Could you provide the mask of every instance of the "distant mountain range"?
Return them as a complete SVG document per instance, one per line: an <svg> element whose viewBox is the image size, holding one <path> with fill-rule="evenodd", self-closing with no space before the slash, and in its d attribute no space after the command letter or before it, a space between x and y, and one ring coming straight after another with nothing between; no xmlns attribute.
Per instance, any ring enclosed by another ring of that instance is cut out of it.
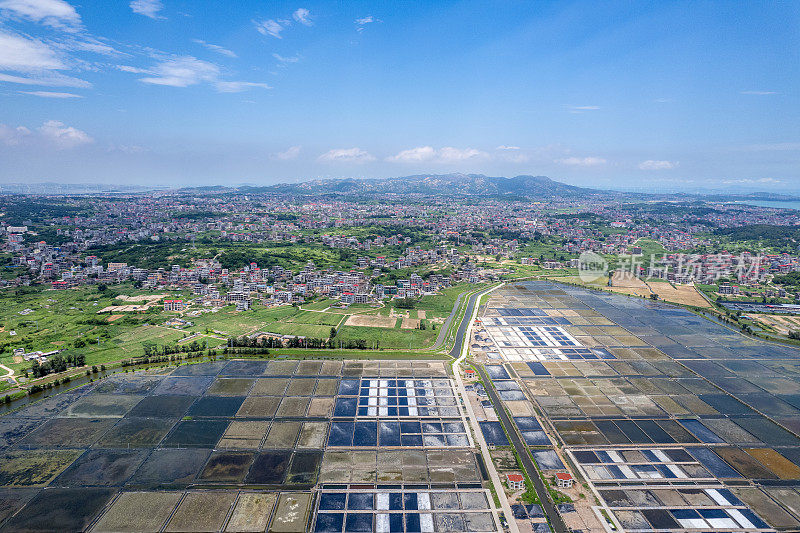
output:
<svg viewBox="0 0 800 533"><path fill-rule="evenodd" d="M689 201L736 202L759 201L800 201L799 196L772 192L716 191L665 192L659 193L641 191L605 190L569 185L544 176L522 175L509 178L474 174L451 173L447 174L424 174L392 178L374 179L356 178L320 179L296 183L286 183L267 186L246 185L236 186L214 185L182 188L176 191L192 194L256 194L260 193L317 196L339 196L367 198L377 195L387 195L461 197L529 198L533 199L572 198L588 198L625 201ZM170 194L177 190L161 186L151 187L131 185L37 183L16 183L12 184L0 184L0 194L51 194L55 195L132 193L154 191Z"/></svg>
<svg viewBox="0 0 800 533"><path fill-rule="evenodd" d="M239 192L266 192L308 195L335 194L352 195L363 195L374 194L476 196L562 197L593 195L611 196L630 196L630 193L604 191L565 184L543 176L520 175L511 178L487 176L479 174L445 174L441 175L425 174L385 179L336 179L316 180L292 184L281 184L265 187L240 187Z"/></svg>

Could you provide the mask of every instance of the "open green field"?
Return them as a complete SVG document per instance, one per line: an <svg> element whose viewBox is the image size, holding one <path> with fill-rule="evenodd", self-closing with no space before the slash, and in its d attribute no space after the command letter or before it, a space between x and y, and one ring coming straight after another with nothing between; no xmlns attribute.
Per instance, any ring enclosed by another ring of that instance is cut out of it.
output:
<svg viewBox="0 0 800 533"><path fill-rule="evenodd" d="M257 306L248 311L238 312L231 306L213 313L209 312L190 319L194 324L187 330L201 332L208 330L228 336L239 336L261 331L276 333L327 338L330 332L330 328L338 325L344 318L341 314L303 310L297 307L287 306L269 307Z"/></svg>
<svg viewBox="0 0 800 533"><path fill-rule="evenodd" d="M0 363L10 367L19 376L32 367L30 362L13 362L13 349L49 351L61 350L62 356L84 355L87 366L111 363L144 355L146 345L177 346L195 341L214 349L227 343L227 337L246 335L259 331L324 339L330 336L332 327L337 329L336 339L345 342L363 340L368 348L416 353L433 345L445 318L449 315L459 294L478 287L464 283L444 290L441 294L416 299L413 309L397 309L398 300L385 302L382 306L355 304L343 309L323 311L338 301L330 299L314 300L307 306L286 306L268 307L257 305L251 310L240 312L229 306L215 312L205 312L196 316L182 316L194 324L182 329L162 325L168 318L180 315L164 312L158 305L143 313L97 314L106 306L130 303L116 297L120 294L130 296L153 293L134 289L131 283L104 288L92 287L61 291L38 288L9 289L0 293ZM398 317L393 328L344 325L350 315L388 315L393 311L398 315L425 322L426 330L401 328L402 319ZM168 297L192 299L187 292L171 292ZM12 386L1 381L0 391ZM332 350L337 356L341 350Z"/></svg>
<svg viewBox="0 0 800 533"><path fill-rule="evenodd" d="M432 345L438 333L438 329L434 330L430 328L425 330L392 328L394 329L359 326L341 326L336 339L344 341L362 339L367 340L367 346L371 347L377 344L379 348L416 349L423 349Z"/></svg>

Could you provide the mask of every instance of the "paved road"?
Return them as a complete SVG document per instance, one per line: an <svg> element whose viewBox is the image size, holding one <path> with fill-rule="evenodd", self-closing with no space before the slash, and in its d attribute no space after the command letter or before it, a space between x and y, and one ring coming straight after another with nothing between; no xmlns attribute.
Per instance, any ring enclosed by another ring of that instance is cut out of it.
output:
<svg viewBox="0 0 800 533"><path fill-rule="evenodd" d="M450 314L444 323L440 327L439 333L435 342L431 349L437 350L441 347L445 340L445 337L452 321L455 317L460 305L462 299L465 293L459 294L452 310Z"/></svg>
<svg viewBox="0 0 800 533"><path fill-rule="evenodd" d="M463 343L465 339L465 334L472 322L473 318L473 312L478 299L484 294L482 292L472 295L469 300L466 311L457 331L454 345L449 354L454 358L459 358L461 355Z"/></svg>
<svg viewBox="0 0 800 533"><path fill-rule="evenodd" d="M452 364L453 374L456 381L457 387L462 400L469 424L481 450L488 473L493 484L499 492L498 497L500 504L500 508L506 518L509 533L520 533L515 520L508 501L503 492L503 488L502 481L493 463L490 458L490 452L487 444L478 424L471 404L467 399L467 395L461 375L460 366L467 354L469 350L462 350ZM474 319L474 306L472 306L473 312L467 313L461 323L471 324ZM464 335L460 336L463 342ZM465 330L470 332L470 327ZM461 342L456 343L461 346Z"/></svg>
<svg viewBox="0 0 800 533"><path fill-rule="evenodd" d="M495 410L523 464L526 471L533 484L541 502L543 510L547 516L554 533L567 533L569 530L549 497L549 493L534 464L523 441L516 428L504 408L491 381L480 364L476 366L484 382L485 388L494 406Z"/></svg>

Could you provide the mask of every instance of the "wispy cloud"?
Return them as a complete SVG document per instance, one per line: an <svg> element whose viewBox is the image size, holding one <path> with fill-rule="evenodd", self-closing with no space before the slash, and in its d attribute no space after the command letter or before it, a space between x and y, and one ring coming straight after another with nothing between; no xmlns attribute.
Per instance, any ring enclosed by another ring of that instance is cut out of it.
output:
<svg viewBox="0 0 800 533"><path fill-rule="evenodd" d="M27 128L23 126L13 127L0 123L0 142L8 146L16 146L22 143L24 139L31 135L31 131Z"/></svg>
<svg viewBox="0 0 800 533"><path fill-rule="evenodd" d="M0 70L9 70L19 72L36 72L65 69L65 63L52 48L40 41L0 31Z"/></svg>
<svg viewBox="0 0 800 533"><path fill-rule="evenodd" d="M759 178L755 179L749 178L738 179L722 180L722 184L750 184L773 185L782 184L784 181L774 178L767 177L763 178Z"/></svg>
<svg viewBox="0 0 800 533"><path fill-rule="evenodd" d="M62 99L83 98L83 96L77 94L65 92L36 91L20 91L21 94L26 94L44 98L58 99Z"/></svg>
<svg viewBox="0 0 800 533"><path fill-rule="evenodd" d="M296 63L300 60L300 56L298 55L288 57L282 56L274 52L272 55L280 64L287 64Z"/></svg>
<svg viewBox="0 0 800 533"><path fill-rule="evenodd" d="M298 8L292 15L293 19L299 23L308 26L314 25L310 17L310 11L305 8Z"/></svg>
<svg viewBox="0 0 800 533"><path fill-rule="evenodd" d="M152 75L139 80L144 83L177 87L185 87L204 82L216 82L220 75L220 69L215 64L189 56L164 60L146 72Z"/></svg>
<svg viewBox="0 0 800 533"><path fill-rule="evenodd" d="M0 0L0 17L28 21L41 24L57 29L70 32L78 31L82 25L80 17L72 5L62 0Z"/></svg>
<svg viewBox="0 0 800 533"><path fill-rule="evenodd" d="M225 93L240 92L253 88L260 88L267 89L271 88L268 84L259 82L233 81L222 79L220 68L216 64L189 56L162 58L155 66L145 69L127 65L119 65L116 69L126 72L137 74L148 74L138 80L148 84L183 88L204 83L208 83L215 87L217 91Z"/></svg>
<svg viewBox="0 0 800 533"><path fill-rule="evenodd" d="M282 40L281 32L286 28L283 25L272 19L269 19L264 21L253 21L258 32L265 36L268 35Z"/></svg>
<svg viewBox="0 0 800 533"><path fill-rule="evenodd" d="M496 148L497 150L508 151L516 151L520 150L520 147L516 146L501 145Z"/></svg>
<svg viewBox="0 0 800 533"><path fill-rule="evenodd" d="M477 160L489 158L489 154L480 150L472 148L461 149L453 147L444 147L437 150L430 146L422 146L404 150L393 156L386 158L387 162L408 163L415 163L424 162L439 163L443 164Z"/></svg>
<svg viewBox="0 0 800 533"><path fill-rule="evenodd" d="M570 113L577 114L583 113L589 111L593 111L601 109L600 106L592 105L582 105L580 106L571 106L568 108Z"/></svg>
<svg viewBox="0 0 800 533"><path fill-rule="evenodd" d="M356 147L352 148L342 149L332 149L320 155L318 159L323 162L334 163L364 163L374 161L376 158L366 151Z"/></svg>
<svg viewBox="0 0 800 533"><path fill-rule="evenodd" d="M92 86L90 83L84 80L52 72L47 73L38 73L27 76L22 76L0 73L0 82L16 83L16 84L37 86L50 87L59 87L88 88Z"/></svg>
<svg viewBox="0 0 800 533"><path fill-rule="evenodd" d="M227 93L236 93L255 88L266 89L272 89L272 87L268 84L260 82L228 81L218 81L214 84L218 92Z"/></svg>
<svg viewBox="0 0 800 533"><path fill-rule="evenodd" d="M800 151L800 142L784 142L782 143L760 144L750 145L743 148L744 151L764 152L775 151Z"/></svg>
<svg viewBox="0 0 800 533"><path fill-rule="evenodd" d="M299 155L301 151L301 146L290 146L287 150L280 152L275 153L271 155L271 159L285 161L296 159Z"/></svg>
<svg viewBox="0 0 800 533"><path fill-rule="evenodd" d="M209 50L231 58L236 58L237 54L230 50L218 45L209 43L199 39L193 39L193 42L200 45Z"/></svg>
<svg viewBox="0 0 800 533"><path fill-rule="evenodd" d="M639 163L638 168L642 170L667 170L672 169L678 166L678 162L673 162L665 160L647 160Z"/></svg>
<svg viewBox="0 0 800 533"><path fill-rule="evenodd" d="M778 93L774 91L752 90L744 90L746 91L741 91L740 94L745 95L757 95L759 96L774 95Z"/></svg>
<svg viewBox="0 0 800 533"><path fill-rule="evenodd" d="M556 159L555 162L561 164L569 166L591 167L595 166L599 166L603 165L607 163L606 159L598 157L568 157L566 158Z"/></svg>
<svg viewBox="0 0 800 533"><path fill-rule="evenodd" d="M360 18L355 19L356 31L360 32L364 31L366 25L374 23L378 23L382 22L371 15L367 15L367 16Z"/></svg>
<svg viewBox="0 0 800 533"><path fill-rule="evenodd" d="M62 53L41 41L0 30L0 72L0 81L25 85L33 85L57 87L90 87L91 84L83 80L65 75L58 71L69 69L69 59Z"/></svg>
<svg viewBox="0 0 800 533"><path fill-rule="evenodd" d="M130 7L133 11L133 12L150 18L155 20L164 19L166 18L159 13L163 8L163 3L159 0L132 0L130 3Z"/></svg>

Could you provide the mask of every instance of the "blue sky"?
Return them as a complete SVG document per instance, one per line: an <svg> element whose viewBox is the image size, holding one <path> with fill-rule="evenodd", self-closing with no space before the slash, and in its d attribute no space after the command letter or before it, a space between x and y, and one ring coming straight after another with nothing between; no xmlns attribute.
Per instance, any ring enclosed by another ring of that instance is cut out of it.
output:
<svg viewBox="0 0 800 533"><path fill-rule="evenodd" d="M793 2L396 2L305 2L162 0L0 0L0 183L48 181L193 185L287 182L324 177L385 177L424 173L470 172L494 175L540 174L571 183L608 187L800 189L800 4Z"/></svg>

